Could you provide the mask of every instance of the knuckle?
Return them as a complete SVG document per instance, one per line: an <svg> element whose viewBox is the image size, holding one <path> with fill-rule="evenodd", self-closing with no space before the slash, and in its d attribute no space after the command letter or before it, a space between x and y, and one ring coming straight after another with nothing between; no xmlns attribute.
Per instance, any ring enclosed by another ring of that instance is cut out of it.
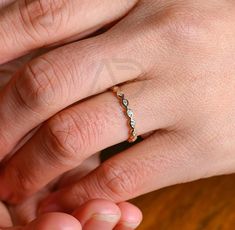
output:
<svg viewBox="0 0 235 230"><path fill-rule="evenodd" d="M93 194L92 190L92 186L90 184L84 183L81 180L79 184L74 184L71 189L67 190L66 189L66 193L64 193L65 197L70 197L71 199L76 201L76 207L78 204L78 206L82 205L87 202L92 200L96 197L95 196L97 197L97 194ZM75 206L74 208L76 208Z"/></svg>
<svg viewBox="0 0 235 230"><path fill-rule="evenodd" d="M102 180L98 180L98 182L101 183L100 186L108 196L113 198L114 197L118 199L128 197L133 197L137 187L137 180L138 182L137 174L133 173L131 169L126 167L125 169L121 166L118 164L105 162L103 165L100 169L101 169L100 174Z"/></svg>
<svg viewBox="0 0 235 230"><path fill-rule="evenodd" d="M45 141L46 147L51 155L52 158L56 158L57 162L61 162L63 164L70 164L74 165L74 161L78 161L81 156L80 152L81 153L83 149L83 145L86 141L84 132L77 123L77 119L74 114L69 112L64 113L60 113L47 122L46 126L47 134Z"/></svg>
<svg viewBox="0 0 235 230"><path fill-rule="evenodd" d="M101 115L100 112L92 113L89 106L86 110L85 106L84 109L76 110L76 111L72 108L66 111L59 113L48 121L46 124L46 132L48 134L44 142L49 150L53 155L56 154L55 158L60 158L59 161L66 160L66 158L69 164L70 160L74 165L74 161L80 162L87 158L88 155L94 153L93 147L97 146L99 142L102 132L104 125L104 119Z"/></svg>
<svg viewBox="0 0 235 230"><path fill-rule="evenodd" d="M62 24L66 22L67 18L70 14L66 11L71 8L67 6L70 1L62 0L25 0L27 1L22 1L19 5L20 16L23 24L24 24L24 28L29 35L34 38L40 38L41 34L45 33L49 36L55 32Z"/></svg>
<svg viewBox="0 0 235 230"><path fill-rule="evenodd" d="M48 62L46 62L46 65L40 66L44 63L39 62L43 60L38 59L37 61L32 62L28 63L20 74L21 76L18 77L15 82L15 90L16 96L20 105L36 112L38 112L46 109L46 106L51 106L55 105L56 101L56 91L60 87L58 84L59 82L55 80L54 76L57 72L54 66ZM45 65L45 59L44 62Z"/></svg>
<svg viewBox="0 0 235 230"><path fill-rule="evenodd" d="M159 31L164 37L168 45L170 44L174 44L181 47L193 46L194 45L204 44L205 42L200 43L199 41L206 41L206 37L210 34L210 24L205 16L195 10L184 9L180 8L176 9L174 7L170 9L169 8L168 17L169 20L165 20L165 18L160 19Z"/></svg>

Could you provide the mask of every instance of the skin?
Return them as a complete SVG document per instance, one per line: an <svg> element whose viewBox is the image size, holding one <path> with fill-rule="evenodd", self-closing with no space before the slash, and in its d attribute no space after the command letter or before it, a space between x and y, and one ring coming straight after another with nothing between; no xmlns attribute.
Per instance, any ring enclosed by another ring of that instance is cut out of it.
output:
<svg viewBox="0 0 235 230"><path fill-rule="evenodd" d="M1 217L0 222L0 229L3 230L48 230L79 230L83 229L86 230L105 229L109 230L113 229L122 230L127 230L134 229L132 225L127 225L126 221L131 219L133 222L133 217L136 218L135 215L139 215L140 213L136 208L128 203L122 203L118 205L108 201L102 200L95 200L88 202L79 208L74 211L73 215L69 215L64 213L50 213L42 215L33 220L25 222L25 218L21 220L21 225L18 221L17 225L11 215L15 216L14 210L9 210L4 204L0 202L0 213ZM34 206L34 202L28 203L28 207L25 206L21 211L27 211L27 208Z"/></svg>
<svg viewBox="0 0 235 230"><path fill-rule="evenodd" d="M33 60L18 72L0 94L0 129L1 157L6 156L20 139L32 129L42 124L35 134L5 165L0 174L0 198L12 203L17 203L44 187L47 183L62 174L76 167L96 152L128 139L128 128L123 110L117 99L108 89L113 86L122 83L121 89L130 101L130 105L135 114L139 135L151 133L145 140L120 153L104 163L76 183L61 188L42 202L40 208L41 212L56 211L70 211L92 199L99 198L120 202L166 186L212 176L235 172L235 83L234 76L235 30L234 26L235 14L235 1L221 0L206 1L202 0L142 0L122 19L105 32L97 36L71 43L47 53ZM65 39L71 39L71 28L67 30L63 24L67 7L59 8L60 21L55 13L54 21L62 24L57 31L48 20L48 11L37 11L36 5L17 7L20 1L0 12L0 31L10 27L9 33L1 36L2 47L7 47L0 58L3 62L37 47ZM12 27L10 22L19 16L19 8L24 19L17 27ZM32 14L31 7L41 16L29 19L28 15ZM17 41L8 40L8 36L13 36L18 34ZM27 34L18 31L23 25ZM90 28L85 22L83 32ZM87 7L87 15L91 8ZM71 24L74 29L73 19ZM40 33L40 39L36 36ZM94 16L99 17L100 13Z"/></svg>
<svg viewBox="0 0 235 230"><path fill-rule="evenodd" d="M61 230L65 229L78 230L82 229L81 226L77 220L73 217L68 215L69 214L56 213L52 213L44 215L38 218L26 226L19 227L21 226L14 227L12 226L12 222L9 221L9 214L3 204L1 204L0 207L0 213L5 215L1 216L1 220L0 227L1 230L32 230L39 229L37 230L61 229Z"/></svg>
<svg viewBox="0 0 235 230"><path fill-rule="evenodd" d="M40 200L50 193L50 188L47 186L46 188L29 198L19 205L6 205L0 202L0 217L1 215L0 226L1 229L15 230L28 229L26 230L43 229L71 229L78 230L82 228L85 229L97 229L97 226L101 226L105 230L113 229L122 230L134 229L139 225L142 219L142 215L139 209L131 204L126 202L121 203L117 205L111 202L103 200L94 200L89 202L81 207L74 210L73 216L60 213L53 213L37 217L39 210L37 208ZM66 185L70 185L74 183L84 176L90 171L99 165L98 154L96 155L85 162L84 162L82 166L75 169L63 176L59 182L59 186L62 187ZM0 88L4 88L7 82L11 79L12 75L26 63L34 57L39 55L42 51L37 51L22 58L15 60L4 65L0 65ZM34 132L31 132L27 137L20 141L17 146L13 149L9 155L14 155L15 151L21 147L32 136ZM4 8L14 1L5 0L0 1L0 8ZM96 218L92 218L94 214Z"/></svg>
<svg viewBox="0 0 235 230"><path fill-rule="evenodd" d="M36 230L34 229L43 230L50 229L63 230L67 229L76 230L82 229L87 230L96 230L98 225L100 229L109 230L113 229L120 230L128 230L135 229L142 222L142 215L139 209L130 203L124 202L117 204L110 201L97 199L90 201L76 209L69 215L65 213L50 213L46 215L41 215L37 209L39 202L50 193L50 188L47 187L18 205L6 205L0 202L0 230ZM87 162L82 169L77 169L64 176L59 186L63 186L74 183L78 177L85 173L91 163Z"/></svg>

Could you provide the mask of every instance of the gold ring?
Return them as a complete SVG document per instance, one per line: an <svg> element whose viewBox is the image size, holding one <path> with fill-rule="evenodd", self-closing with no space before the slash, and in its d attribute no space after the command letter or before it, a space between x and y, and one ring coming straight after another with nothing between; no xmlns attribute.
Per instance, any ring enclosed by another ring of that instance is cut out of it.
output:
<svg viewBox="0 0 235 230"><path fill-rule="evenodd" d="M126 115L128 119L128 123L130 128L130 132L128 142L131 143L135 142L137 140L138 136L136 130L136 122L134 118L134 114L132 110L129 106L129 102L125 97L124 93L120 90L119 86L115 86L113 87L112 88L113 93L114 92L118 99L119 99L120 103L124 109Z"/></svg>

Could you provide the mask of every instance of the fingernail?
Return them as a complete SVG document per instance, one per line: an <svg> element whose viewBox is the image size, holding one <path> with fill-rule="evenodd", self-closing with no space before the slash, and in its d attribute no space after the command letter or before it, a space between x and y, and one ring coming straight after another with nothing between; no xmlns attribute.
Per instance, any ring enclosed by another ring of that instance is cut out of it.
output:
<svg viewBox="0 0 235 230"><path fill-rule="evenodd" d="M120 215L114 214L94 214L91 219L98 221L105 222L107 222L114 223L118 221L120 217Z"/></svg>
<svg viewBox="0 0 235 230"><path fill-rule="evenodd" d="M120 218L120 215L116 214L94 214L85 224L83 227L83 229L95 230L100 229L113 229L118 222Z"/></svg>
<svg viewBox="0 0 235 230"><path fill-rule="evenodd" d="M122 222L121 224L127 229L135 229L139 227L140 223L128 222Z"/></svg>

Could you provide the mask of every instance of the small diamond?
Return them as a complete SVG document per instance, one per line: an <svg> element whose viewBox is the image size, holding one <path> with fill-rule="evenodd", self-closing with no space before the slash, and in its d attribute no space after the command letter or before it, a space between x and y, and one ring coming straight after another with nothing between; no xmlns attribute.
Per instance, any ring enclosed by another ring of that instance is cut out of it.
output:
<svg viewBox="0 0 235 230"><path fill-rule="evenodd" d="M132 110L130 109L128 109L127 112L128 117L132 118L133 116L134 115Z"/></svg>
<svg viewBox="0 0 235 230"><path fill-rule="evenodd" d="M129 103L127 99L123 99L122 101L123 105L127 107Z"/></svg>
<svg viewBox="0 0 235 230"><path fill-rule="evenodd" d="M137 135L136 131L134 130L132 130L131 135L134 137L138 136Z"/></svg>
<svg viewBox="0 0 235 230"><path fill-rule="evenodd" d="M134 129L136 124L135 120L131 120L130 122L130 126Z"/></svg>
<svg viewBox="0 0 235 230"><path fill-rule="evenodd" d="M136 141L138 137L134 129L133 131L132 129L131 136L128 141L131 143L135 142Z"/></svg>

